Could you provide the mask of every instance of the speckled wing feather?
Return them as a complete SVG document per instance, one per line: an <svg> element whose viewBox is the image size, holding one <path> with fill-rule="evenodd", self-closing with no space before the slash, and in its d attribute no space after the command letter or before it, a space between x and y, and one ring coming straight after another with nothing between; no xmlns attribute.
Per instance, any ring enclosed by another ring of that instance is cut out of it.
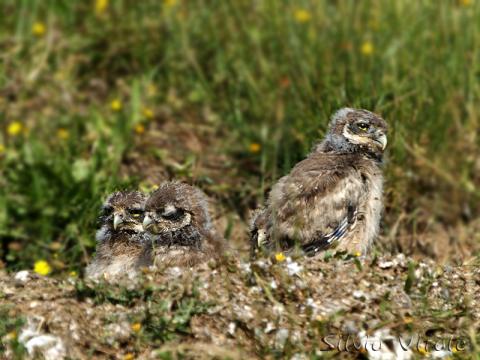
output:
<svg viewBox="0 0 480 360"><path fill-rule="evenodd" d="M288 248L298 244L310 253L330 247L340 239L345 237L354 225L359 204L366 191L360 172L356 167L361 161L360 156L355 154L313 153L306 159L296 165L292 170L290 174L280 179L271 191L268 205L272 215L272 223L267 224L267 231L270 244L282 249Z"/></svg>
<svg viewBox="0 0 480 360"><path fill-rule="evenodd" d="M309 256L314 256L320 251L325 250L335 245L349 233L354 227L356 223L357 215L357 210L353 208L354 207L349 205L347 215L333 231L328 234L319 234L311 241L301 246L301 250Z"/></svg>

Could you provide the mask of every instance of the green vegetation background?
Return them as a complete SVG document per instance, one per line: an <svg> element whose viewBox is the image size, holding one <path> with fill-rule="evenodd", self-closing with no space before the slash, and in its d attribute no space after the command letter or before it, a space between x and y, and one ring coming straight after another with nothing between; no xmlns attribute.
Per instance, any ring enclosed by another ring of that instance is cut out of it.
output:
<svg viewBox="0 0 480 360"><path fill-rule="evenodd" d="M103 197L115 188L139 186L141 176L120 176L120 164L139 138L147 136L153 122L196 119L221 130L226 155L248 157L256 170L240 172L240 182L245 184L245 195L261 203L263 194L255 186L264 183L265 188L308 152L313 142L323 135L331 112L343 106L363 107L381 113L391 126L386 174L387 230L402 215L404 230L414 232L435 222L452 227L478 219L480 191L479 129L480 113L480 3L476 1L347 1L145 0L141 1L3 0L0 7L0 228L2 264L12 269L31 268L37 260L47 260L57 272L81 269L94 249L95 215Z"/></svg>

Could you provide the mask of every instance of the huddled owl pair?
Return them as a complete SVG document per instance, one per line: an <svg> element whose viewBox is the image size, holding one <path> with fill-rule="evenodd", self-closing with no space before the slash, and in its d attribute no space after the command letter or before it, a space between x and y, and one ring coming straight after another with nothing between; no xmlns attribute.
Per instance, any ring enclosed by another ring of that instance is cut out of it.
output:
<svg viewBox="0 0 480 360"><path fill-rule="evenodd" d="M222 247L221 241L212 224L208 210L206 197L199 189L183 183L175 182L165 182L149 196L137 191L129 192L116 192L109 196L103 205L101 214L99 218L100 226L96 236L97 242L96 257L86 270L87 277L113 279L124 276L134 277L140 268L152 265L171 266L191 266L213 257Z"/></svg>
<svg viewBox="0 0 480 360"><path fill-rule="evenodd" d="M387 144L387 125L381 117L366 110L343 108L333 115L325 139L316 146L306 159L298 163L289 174L281 178L272 188L265 206L254 213L251 225L251 244L252 256L262 249L268 253L298 250L310 257L323 250L334 248L356 254L366 254L378 232L382 208L383 175L381 169L384 151ZM198 189L185 184L173 182L164 184L145 201L145 196L139 193L115 193L108 199L104 208L103 225L97 235L98 244L97 257L86 273L101 273L107 267L114 272L121 272L157 261L169 264L196 264L218 252L221 241L213 229L203 193ZM122 260L127 252L133 260Z"/></svg>

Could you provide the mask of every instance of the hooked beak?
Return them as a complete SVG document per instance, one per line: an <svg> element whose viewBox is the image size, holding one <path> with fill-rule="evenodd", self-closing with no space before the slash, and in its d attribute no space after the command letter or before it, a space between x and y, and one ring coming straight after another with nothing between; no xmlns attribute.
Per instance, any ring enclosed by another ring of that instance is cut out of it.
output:
<svg viewBox="0 0 480 360"><path fill-rule="evenodd" d="M387 138L385 134L384 133L381 133L376 137L375 141L381 145L382 151L385 150L385 149L387 145Z"/></svg>
<svg viewBox="0 0 480 360"><path fill-rule="evenodd" d="M115 213L114 215L113 226L115 231L117 229L119 225L123 223L123 215L121 214Z"/></svg>
<svg viewBox="0 0 480 360"><path fill-rule="evenodd" d="M258 247L262 247L266 242L266 231L262 229L259 229L257 233L257 243Z"/></svg>
<svg viewBox="0 0 480 360"><path fill-rule="evenodd" d="M144 219L142 224L144 229L146 230L147 228L153 224L153 221L151 217L147 214Z"/></svg>

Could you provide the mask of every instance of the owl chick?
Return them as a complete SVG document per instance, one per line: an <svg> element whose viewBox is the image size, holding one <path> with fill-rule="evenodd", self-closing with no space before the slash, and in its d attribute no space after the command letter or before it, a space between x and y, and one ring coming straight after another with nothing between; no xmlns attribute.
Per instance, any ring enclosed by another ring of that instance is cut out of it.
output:
<svg viewBox="0 0 480 360"><path fill-rule="evenodd" d="M283 251L296 248L311 256L322 250L333 248L355 254L366 254L378 232L383 205L382 200L383 177L381 168L383 155L387 142L387 123L379 116L366 110L347 108L343 108L332 116L328 131L324 139L307 158L296 165L289 174L281 178L273 187L269 195L265 208L255 213L251 224L251 244L253 254L259 246L271 251Z"/></svg>
<svg viewBox="0 0 480 360"><path fill-rule="evenodd" d="M99 220L100 227L96 234L97 245L95 258L91 264L86 268L86 277L94 279L103 278L110 280L118 278L126 275L132 278L135 276L139 267L148 265L148 263L144 263L141 256L146 238L142 225L144 214L144 208L146 197L143 193L136 191L131 192L116 192L110 195L103 204Z"/></svg>
<svg viewBox="0 0 480 360"><path fill-rule="evenodd" d="M222 248L221 239L213 227L207 204L207 199L203 192L197 188L184 183L176 182L165 182L149 196L145 206L145 215L143 226L148 235L150 241L146 244L144 258L153 258L155 265L164 267L173 266L192 266L218 255Z"/></svg>

